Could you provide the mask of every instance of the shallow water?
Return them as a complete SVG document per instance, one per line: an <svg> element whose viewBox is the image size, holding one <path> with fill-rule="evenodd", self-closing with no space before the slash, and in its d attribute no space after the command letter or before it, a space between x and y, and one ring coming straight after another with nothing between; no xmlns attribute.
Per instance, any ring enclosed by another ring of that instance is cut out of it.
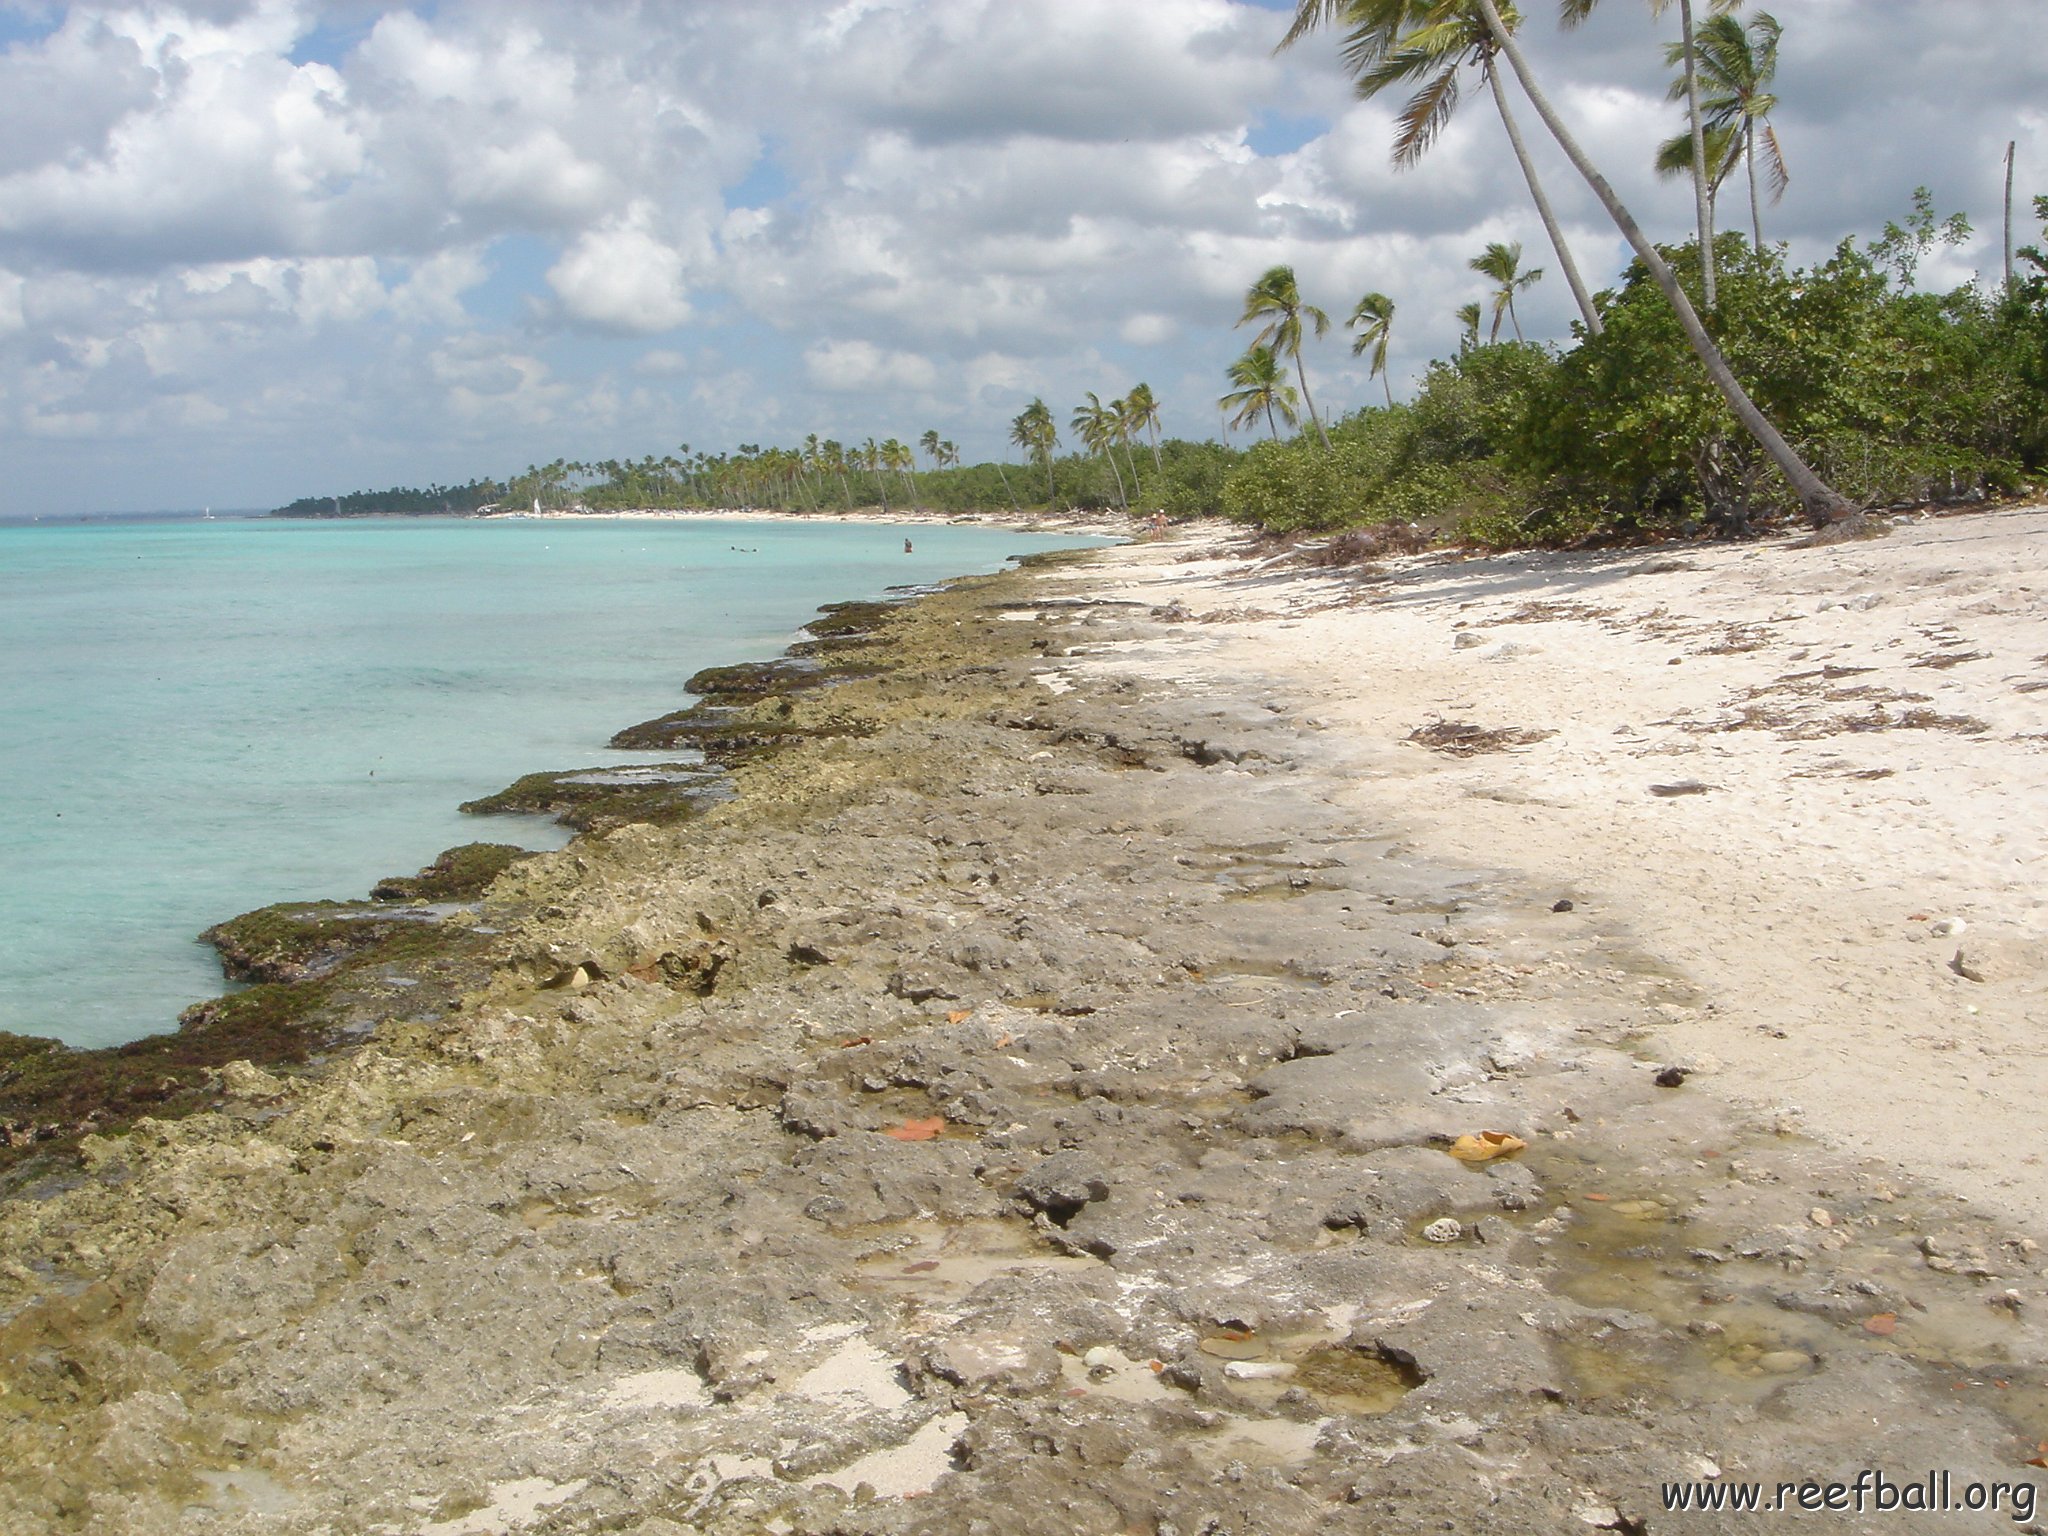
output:
<svg viewBox="0 0 2048 1536"><path fill-rule="evenodd" d="M413 871L445 847L479 839L558 847L566 834L535 818L463 817L454 808L528 772L651 760L661 754L614 754L604 744L615 730L680 706L683 680L700 667L773 655L819 605L997 566L1009 555L1085 542L974 528L917 527L904 554L905 528L795 523L415 520L344 523L222 519L127 524L0 525L0 1029L101 1046L171 1027L181 1006L222 990L217 963L194 935L213 922L274 900L361 895L380 876Z"/></svg>

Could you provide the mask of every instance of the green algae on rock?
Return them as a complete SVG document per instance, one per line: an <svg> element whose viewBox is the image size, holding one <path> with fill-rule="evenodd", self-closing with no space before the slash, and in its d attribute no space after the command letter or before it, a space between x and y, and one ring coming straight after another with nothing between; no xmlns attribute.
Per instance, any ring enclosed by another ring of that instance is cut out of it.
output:
<svg viewBox="0 0 2048 1536"><path fill-rule="evenodd" d="M372 899L382 901L468 902L479 899L498 876L515 864L532 856L531 852L509 844L480 843L465 844L447 850L413 876L393 876L380 881L370 890Z"/></svg>
<svg viewBox="0 0 2048 1536"><path fill-rule="evenodd" d="M580 832L601 832L633 823L670 825L693 818L723 795L720 776L711 771L669 763L641 765L607 766L525 775L500 792L461 804L460 811L467 814L524 813L549 815Z"/></svg>

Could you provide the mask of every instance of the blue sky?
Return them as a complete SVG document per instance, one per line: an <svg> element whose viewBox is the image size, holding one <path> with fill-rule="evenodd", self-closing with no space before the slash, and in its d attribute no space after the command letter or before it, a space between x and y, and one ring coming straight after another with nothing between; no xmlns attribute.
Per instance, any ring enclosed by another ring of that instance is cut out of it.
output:
<svg viewBox="0 0 2048 1536"><path fill-rule="evenodd" d="M1418 168L1397 174L1387 162L1393 103L1355 101L1327 34L1275 58L1290 5L1279 0L668 0L455 0L405 7L374 0L160 0L67 5L0 0L0 443L4 514L170 505L267 505L309 493L503 473L527 463L829 436L915 439L930 427L976 456L1000 453L1009 418L1037 395L1056 408L1145 379L1163 401L1168 431L1211 434L1242 288L1269 264L1291 262L1310 298L1341 318L1368 287L1398 304L1390 375L1399 394L1456 341L1455 308L1481 291L1465 262L1491 239L1519 240L1548 275L1520 303L1533 337L1568 340L1570 303L1486 95L1477 89ZM1792 189L1764 224L1804 259L1902 214L1920 182L1986 233L1923 274L1942 285L1995 269L1999 156L2019 138L2022 191L2048 190L2048 79L2040 49L2001 49L1998 0L1778 0L1785 33L1777 124L1793 166ZM1683 238L1689 196L1648 174L1646 147L1678 125L1663 96L1662 23L1621 0L1566 37L1532 6L1527 41L1566 114L1659 237ZM1620 270L1621 245L1532 121L1525 122L1581 263L1596 286ZM1334 335L1310 353L1320 401L1341 410L1376 400L1380 389Z"/></svg>

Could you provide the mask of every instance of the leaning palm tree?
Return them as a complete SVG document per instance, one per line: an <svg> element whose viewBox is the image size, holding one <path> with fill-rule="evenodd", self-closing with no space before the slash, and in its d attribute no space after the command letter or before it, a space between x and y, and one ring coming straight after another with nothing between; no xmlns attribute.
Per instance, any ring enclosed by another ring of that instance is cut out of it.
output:
<svg viewBox="0 0 2048 1536"><path fill-rule="evenodd" d="M1160 413L1158 402L1147 384L1140 381L1124 397L1128 417L1133 431L1148 433L1156 470L1163 468L1159 443Z"/></svg>
<svg viewBox="0 0 2048 1536"><path fill-rule="evenodd" d="M1228 425L1240 428L1253 427L1261 416L1266 419L1274 441L1279 437L1276 418L1286 420L1291 427L1299 422L1299 399L1292 385L1286 382L1283 366L1274 348L1255 345L1228 368L1228 378L1237 388L1221 397L1218 406L1237 410Z"/></svg>
<svg viewBox="0 0 2048 1536"><path fill-rule="evenodd" d="M909 484L911 504L914 510L922 511L915 476L915 458L913 450L907 445L891 437L879 447L881 467L901 474Z"/></svg>
<svg viewBox="0 0 2048 1536"><path fill-rule="evenodd" d="M940 452L940 437L935 429L929 429L920 437L919 446L935 468L944 468L944 462Z"/></svg>
<svg viewBox="0 0 2048 1536"><path fill-rule="evenodd" d="M1698 358L1740 422L1772 459L1800 499L1809 518L1818 524L1849 521L1857 515L1855 509L1812 470L1750 399L1705 328L1670 267L1558 115L1538 81L1495 0L1470 0L1483 16L1495 42L1542 121L1600 201L1672 307Z"/></svg>
<svg viewBox="0 0 2048 1536"><path fill-rule="evenodd" d="M1514 307L1514 295L1529 288L1543 276L1543 269L1537 268L1525 272L1519 271L1522 252L1521 243L1491 242L1481 256L1468 262L1470 269L1491 279L1498 285L1492 296L1492 324L1489 342L1497 342L1503 316L1513 323L1517 341L1525 340Z"/></svg>
<svg viewBox="0 0 2048 1536"><path fill-rule="evenodd" d="M1760 12L1745 26L1732 15L1715 15L1700 29L1697 41L1698 70L1709 93L1702 99L1703 129L1715 193L1739 160L1746 162L1755 246L1763 249L1758 180L1759 144L1774 204L1782 198L1791 178L1781 143L1768 120L1778 101L1768 88L1775 78L1782 27L1772 14ZM1675 139L1659 147L1658 168L1662 174ZM1675 80L1670 93L1677 100L1684 86ZM1670 62L1677 63L1678 44L1667 49Z"/></svg>
<svg viewBox="0 0 2048 1536"><path fill-rule="evenodd" d="M1071 429L1092 454L1105 458L1111 467L1117 488L1119 506L1127 513L1128 507L1121 470L1117 464L1113 450L1122 432L1122 401L1103 403L1095 391L1087 393L1087 404L1076 408L1070 423Z"/></svg>
<svg viewBox="0 0 2048 1536"><path fill-rule="evenodd" d="M1047 478L1049 507L1057 499L1052 455L1058 444L1058 432L1052 413L1041 398L1034 398L1024 411L1013 419L1010 440L1041 464Z"/></svg>
<svg viewBox="0 0 2048 1536"><path fill-rule="evenodd" d="M1674 98L1682 97L1688 104L1688 125L1695 196L1698 244L1704 302L1710 311L1717 307L1717 281L1713 248L1713 203L1710 180L1710 162L1699 84L1699 53L1692 0L1678 0L1682 36L1673 61L1683 63L1682 87L1674 91ZM1566 26L1575 25L1591 13L1600 0L1561 0L1561 14ZM1712 11L1718 15L1738 7L1743 0L1708 0ZM1662 15L1672 0L1648 0L1652 15Z"/></svg>
<svg viewBox="0 0 2048 1536"><path fill-rule="evenodd" d="M1461 354L1477 348L1479 344L1479 336L1483 315L1482 306L1475 301L1460 306L1455 313L1460 325L1460 336L1459 349Z"/></svg>
<svg viewBox="0 0 2048 1536"><path fill-rule="evenodd" d="M1247 291L1244 310L1238 326L1257 321L1263 323L1253 342L1254 349L1266 346L1279 358L1291 357L1295 363L1308 416L1326 450L1331 444L1316 412L1306 378L1301 352L1304 319L1311 325L1318 338L1326 333L1330 324L1327 314L1319 308L1302 303L1293 269L1285 265L1271 268Z"/></svg>
<svg viewBox="0 0 2048 1536"><path fill-rule="evenodd" d="M1450 121L1460 100L1462 68L1475 64L1486 82L1533 201L1590 336L1602 334L1602 322L1546 194L1509 103L1498 67L1499 47L1473 0L1297 0L1297 17L1280 45L1284 49L1324 23L1336 22L1348 29L1341 50L1361 98L1370 98L1395 85L1420 84L1399 113L1393 156L1396 167L1412 167ZM1510 3L1505 11L1507 28L1519 25L1519 16Z"/></svg>
<svg viewBox="0 0 2048 1536"><path fill-rule="evenodd" d="M1394 404L1386 371L1387 355L1395 307L1392 301L1382 293L1374 291L1365 294L1355 307L1347 323L1359 332L1352 349L1354 356L1369 354L1369 376L1381 376L1389 408Z"/></svg>

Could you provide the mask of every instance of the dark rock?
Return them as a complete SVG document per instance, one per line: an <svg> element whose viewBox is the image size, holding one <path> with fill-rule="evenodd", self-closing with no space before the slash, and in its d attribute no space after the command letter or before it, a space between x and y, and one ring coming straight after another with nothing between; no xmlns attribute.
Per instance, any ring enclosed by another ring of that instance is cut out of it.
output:
<svg viewBox="0 0 2048 1536"><path fill-rule="evenodd" d="M1091 1202L1105 1199L1109 1195L1110 1184L1105 1170L1096 1160L1080 1152L1068 1151L1044 1159L1019 1177L1014 1191L1032 1208L1045 1214L1057 1224L1064 1225Z"/></svg>

